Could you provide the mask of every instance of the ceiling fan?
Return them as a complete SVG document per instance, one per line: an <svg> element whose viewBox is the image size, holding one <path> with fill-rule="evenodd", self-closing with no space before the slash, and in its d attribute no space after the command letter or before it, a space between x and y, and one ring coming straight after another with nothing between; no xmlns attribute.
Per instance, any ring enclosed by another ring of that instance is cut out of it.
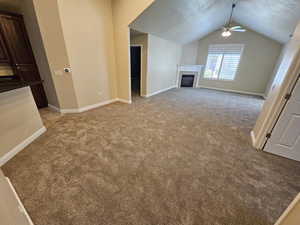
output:
<svg viewBox="0 0 300 225"><path fill-rule="evenodd" d="M230 25L232 24L232 19L234 11L236 7L236 3L234 3L233 2L232 7L231 13L229 21L227 25L223 26L222 31L223 29L222 36L224 37L228 37L232 35L232 32L244 32L248 31L241 26L234 26Z"/></svg>

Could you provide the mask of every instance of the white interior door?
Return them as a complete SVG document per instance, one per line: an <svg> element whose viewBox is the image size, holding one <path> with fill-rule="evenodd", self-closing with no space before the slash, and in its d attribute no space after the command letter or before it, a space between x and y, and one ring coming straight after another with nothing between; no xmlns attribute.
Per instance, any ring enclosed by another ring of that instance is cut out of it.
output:
<svg viewBox="0 0 300 225"><path fill-rule="evenodd" d="M293 91L292 95L278 121L274 129L270 139L268 141L265 148L265 151L278 155L291 159L295 160L300 161L300 83L299 78Z"/></svg>

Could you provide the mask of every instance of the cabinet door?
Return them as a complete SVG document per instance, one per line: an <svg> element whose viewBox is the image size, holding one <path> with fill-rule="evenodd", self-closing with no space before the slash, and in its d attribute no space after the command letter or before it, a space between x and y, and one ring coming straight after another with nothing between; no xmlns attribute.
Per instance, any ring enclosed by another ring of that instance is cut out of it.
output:
<svg viewBox="0 0 300 225"><path fill-rule="evenodd" d="M30 70L35 70L35 62L31 47L28 39L26 33L24 25L21 17L5 16L1 16L1 22L2 32L8 49L11 55L14 66L27 67L31 66ZM31 80L35 80L39 79L39 75L35 73L36 77L26 77L23 79Z"/></svg>
<svg viewBox="0 0 300 225"><path fill-rule="evenodd" d="M33 53L26 31L24 23L22 17L3 15L0 18L0 19L3 36L5 40L6 45L11 57L12 65L16 73L23 81L28 82L37 82L41 81L40 75L37 67ZM46 107L48 104L42 83L31 87L32 92L38 107Z"/></svg>
<svg viewBox="0 0 300 225"><path fill-rule="evenodd" d="M5 43L3 39L3 35L0 29L0 63L10 64L10 61L7 49Z"/></svg>

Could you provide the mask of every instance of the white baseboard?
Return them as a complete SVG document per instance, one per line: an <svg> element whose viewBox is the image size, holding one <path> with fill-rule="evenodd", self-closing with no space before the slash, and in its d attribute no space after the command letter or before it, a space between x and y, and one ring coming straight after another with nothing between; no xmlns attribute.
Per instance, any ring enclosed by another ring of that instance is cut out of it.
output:
<svg viewBox="0 0 300 225"><path fill-rule="evenodd" d="M57 112L61 112L60 108L57 107L53 105L49 104L48 103L48 107L53 110Z"/></svg>
<svg viewBox="0 0 300 225"><path fill-rule="evenodd" d="M60 113L65 114L71 114L80 113L80 108L76 109L60 109Z"/></svg>
<svg viewBox="0 0 300 225"><path fill-rule="evenodd" d="M81 108L73 109L59 109L50 105L49 104L49 108L51 108L61 113L65 114L69 114L80 113L88 111L99 107L103 106L119 101L119 99L113 99L109 100L95 104L87 106Z"/></svg>
<svg viewBox="0 0 300 225"><path fill-rule="evenodd" d="M150 94L142 96L142 97L146 97L146 98L159 94L167 91L178 87L177 85L173 85L173 86L160 90Z"/></svg>
<svg viewBox="0 0 300 225"><path fill-rule="evenodd" d="M37 131L32 135L26 139L21 143L19 144L10 151L4 155L4 156L0 158L0 167L2 166L16 155L20 152L26 147L30 144L45 132L46 132L46 128L44 127L43 127Z"/></svg>
<svg viewBox="0 0 300 225"><path fill-rule="evenodd" d="M48 106L52 109L63 114L72 114L85 112L96 108L110 104L117 102L121 102L123 103L130 104L133 102L123 99L116 98L114 99L108 100L106 101L91 105L76 109L60 109L54 106L49 104Z"/></svg>
<svg viewBox="0 0 300 225"><path fill-rule="evenodd" d="M30 225L34 225L30 217L21 201L16 191L11 182L9 178L6 177L6 179L13 193L14 194L17 201L19 205L19 210L23 213L24 213L25 216L27 220Z"/></svg>
<svg viewBox="0 0 300 225"><path fill-rule="evenodd" d="M251 137L252 145L255 149L259 151L263 151L263 148L259 146L258 147L256 135L255 134L253 130L251 132Z"/></svg>
<svg viewBox="0 0 300 225"><path fill-rule="evenodd" d="M198 85L197 88L202 88L216 90L220 91L229 92L243 94L250 95L259 96L264 98L265 94L263 93L248 92L236 90L228 89L223 89L219 88L211 87L200 85Z"/></svg>
<svg viewBox="0 0 300 225"><path fill-rule="evenodd" d="M252 144L254 147L256 143L256 139L254 131L251 131L251 136Z"/></svg>
<svg viewBox="0 0 300 225"><path fill-rule="evenodd" d="M132 104L132 101L131 100L127 100L118 98L117 101L123 103L128 104Z"/></svg>
<svg viewBox="0 0 300 225"><path fill-rule="evenodd" d="M92 105L91 105L84 107L78 109L78 113L86 112L87 111L103 106L113 103L118 101L118 99L111 99L113 100L108 100L103 102Z"/></svg>

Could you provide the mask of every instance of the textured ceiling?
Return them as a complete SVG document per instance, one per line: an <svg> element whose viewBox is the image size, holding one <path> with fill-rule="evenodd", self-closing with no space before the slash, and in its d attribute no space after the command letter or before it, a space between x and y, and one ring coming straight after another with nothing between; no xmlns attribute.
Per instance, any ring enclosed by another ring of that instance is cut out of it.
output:
<svg viewBox="0 0 300 225"><path fill-rule="evenodd" d="M131 24L131 28L144 32L153 34L161 37L167 39L182 43L187 43L199 39L220 28L227 22L230 15L232 0L157 0L146 10ZM300 0L239 0L233 18L235 22L282 43L288 42L291 32L292 34L300 18Z"/></svg>
<svg viewBox="0 0 300 225"><path fill-rule="evenodd" d="M133 37L138 36L144 34L145 34L145 33L131 29L130 32L130 37Z"/></svg>

